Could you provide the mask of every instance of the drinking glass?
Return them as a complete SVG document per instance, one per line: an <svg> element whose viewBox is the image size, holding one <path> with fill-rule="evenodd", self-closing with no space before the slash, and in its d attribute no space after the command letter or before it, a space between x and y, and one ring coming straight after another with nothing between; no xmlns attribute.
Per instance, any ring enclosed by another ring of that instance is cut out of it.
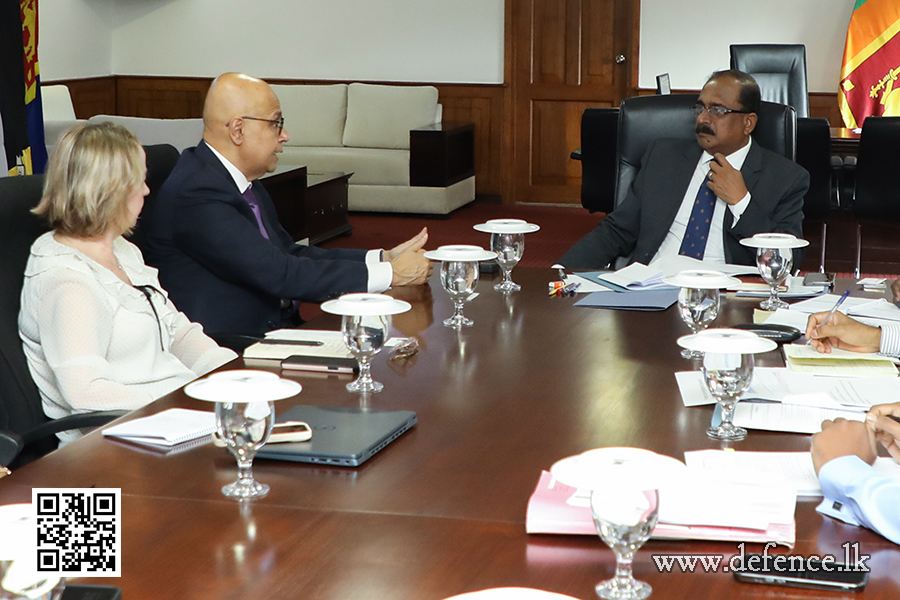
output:
<svg viewBox="0 0 900 600"><path fill-rule="evenodd" d="M382 391L384 387L382 383L372 380L370 359L382 349L387 338L391 325L391 317L387 315L344 315L342 322L342 333L344 342L351 352L357 358L360 368L358 379L346 385L346 389L351 392L373 393Z"/></svg>
<svg viewBox="0 0 900 600"><path fill-rule="evenodd" d="M502 272L502 281L494 286L494 290L507 293L521 290L520 285L514 283L511 279L511 272L515 265L521 260L524 250L524 233L491 233L491 250L497 253L497 260Z"/></svg>
<svg viewBox="0 0 900 600"><path fill-rule="evenodd" d="M458 261L448 260L441 263L441 283L450 296L455 306L454 315L442 322L445 326L459 330L463 327L470 327L474 322L463 315L463 309L466 301L476 288L479 277L479 263L475 261Z"/></svg>
<svg viewBox="0 0 900 600"><path fill-rule="evenodd" d="M275 417L273 402L257 401L259 402L217 402L215 411L218 431L227 448L236 458L239 471L237 481L222 487L222 494L231 498L256 498L264 496L270 491L269 486L255 481L252 474L252 462L257 452L267 441L271 432Z"/></svg>
<svg viewBox="0 0 900 600"><path fill-rule="evenodd" d="M682 319L690 328L691 333L695 334L707 328L710 323L717 317L720 306L720 293L718 289L703 289L684 287L679 290L678 303L679 312ZM700 359L704 356L703 352L684 348L681 352L681 356L688 359Z"/></svg>
<svg viewBox="0 0 900 600"><path fill-rule="evenodd" d="M735 407L740 395L748 389L752 378L754 363L754 354L725 354L706 352L704 359L702 369L708 388L717 401L721 415L721 423L716 427L710 427L707 431L707 435L711 438L728 441L739 441L744 439L747 434L746 429L736 426L732 423Z"/></svg>
<svg viewBox="0 0 900 600"><path fill-rule="evenodd" d="M634 579L632 572L632 562L637 551L650 536L658 517L658 491L654 489L644 490L640 486L618 485L608 485L591 492L591 509L596 529L600 537L614 552L616 559L616 573L614 578L598 584L595 589L598 597L609 600L647 599L652 590L649 584Z"/></svg>
<svg viewBox="0 0 900 600"><path fill-rule="evenodd" d="M779 308L788 308L789 304L778 298L778 288L785 280L790 273L793 265L793 253L791 248L767 248L759 247L757 251L757 265L761 275L770 287L770 297L760 304L761 309L773 311Z"/></svg>

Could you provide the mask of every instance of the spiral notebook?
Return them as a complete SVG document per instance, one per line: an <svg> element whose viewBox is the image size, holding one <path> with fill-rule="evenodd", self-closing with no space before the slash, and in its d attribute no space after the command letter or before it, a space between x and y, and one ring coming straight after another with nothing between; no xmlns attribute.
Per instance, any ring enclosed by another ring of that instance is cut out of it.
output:
<svg viewBox="0 0 900 600"><path fill-rule="evenodd" d="M169 448L205 437L209 437L216 429L216 417L213 412L176 408L172 408L150 416L134 419L102 430L103 436L116 438L139 444L160 448Z"/></svg>

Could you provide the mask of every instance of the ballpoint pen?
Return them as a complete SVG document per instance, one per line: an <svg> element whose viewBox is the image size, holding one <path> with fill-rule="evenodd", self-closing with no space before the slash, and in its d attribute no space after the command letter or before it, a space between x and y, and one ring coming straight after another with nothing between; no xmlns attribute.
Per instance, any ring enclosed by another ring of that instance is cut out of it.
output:
<svg viewBox="0 0 900 600"><path fill-rule="evenodd" d="M844 292L840 298L837 301L834 306L823 321L815 328L817 332L822 323L827 323L828 321L834 314L849 296L850 292L849 290ZM809 344L811 340L807 340L807 344Z"/></svg>
<svg viewBox="0 0 900 600"><path fill-rule="evenodd" d="M280 344L289 345L314 346L321 346L325 343L321 341L309 340L292 340L286 339L264 338L258 342L265 345L282 345Z"/></svg>

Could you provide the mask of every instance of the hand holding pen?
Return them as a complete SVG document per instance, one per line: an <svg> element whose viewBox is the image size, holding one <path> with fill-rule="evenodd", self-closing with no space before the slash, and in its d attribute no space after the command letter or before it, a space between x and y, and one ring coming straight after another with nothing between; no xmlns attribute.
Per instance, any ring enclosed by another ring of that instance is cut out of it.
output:
<svg viewBox="0 0 900 600"><path fill-rule="evenodd" d="M835 348L856 352L876 352L880 350L881 329L861 323L842 313L837 310L847 295L846 293L830 312L823 312L810 315L807 325L806 336L809 344L821 353L830 353Z"/></svg>

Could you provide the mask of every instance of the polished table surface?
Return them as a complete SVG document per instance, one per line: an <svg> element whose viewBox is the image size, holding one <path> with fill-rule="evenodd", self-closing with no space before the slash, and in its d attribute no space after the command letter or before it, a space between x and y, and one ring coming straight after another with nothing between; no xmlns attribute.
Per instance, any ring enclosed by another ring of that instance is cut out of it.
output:
<svg viewBox="0 0 900 600"><path fill-rule="evenodd" d="M363 399L344 390L346 379L285 372L305 386L299 397L276 404L278 412L296 403L415 410L419 423L358 469L257 460L253 474L273 490L265 498L242 504L222 497L220 487L236 478L235 460L210 444L168 456L90 435L0 480L0 504L30 500L31 487L114 487L122 489L122 578L95 580L122 586L125 600L149 598L378 598L438 600L464 592L499 586L533 587L593 599L595 583L614 574L614 555L596 536L525 535L525 506L541 472L561 458L600 446L639 446L683 459L684 450L727 447L706 437L711 407L683 408L673 372L699 366L681 358L675 340L687 331L674 309L645 313L575 308L573 298L548 298L546 283L557 275L554 270L519 268L513 274L524 290L506 297L492 290L493 276L478 283L480 295L465 307L476 326L457 333L440 325L452 308L436 276L427 287L400 292L415 308L393 319L396 334L419 336L421 351L405 364L376 357L373 372L386 390ZM730 573L658 574L651 554L736 554L735 543L650 540L636 556L635 575L653 585L655 598L818 597L828 593L736 583ZM900 598L900 550L879 535L819 516L815 501L801 500L797 507L797 554L842 554L842 542L859 540L873 570L868 588L853 598ZM740 450L808 450L810 436L751 431L746 441L729 445ZM716 326L747 322L757 301L726 296ZM140 416L173 406L209 409L178 391L135 413ZM756 364L774 366L783 364L777 352L761 356ZM329 316L309 324L321 328L339 328L339 321Z"/></svg>

